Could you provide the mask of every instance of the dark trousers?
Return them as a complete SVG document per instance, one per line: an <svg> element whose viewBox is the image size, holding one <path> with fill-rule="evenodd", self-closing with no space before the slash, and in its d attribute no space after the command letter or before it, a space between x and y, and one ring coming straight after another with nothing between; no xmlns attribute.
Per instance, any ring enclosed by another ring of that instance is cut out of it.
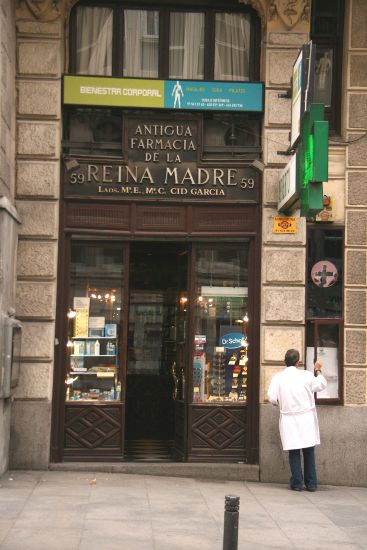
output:
<svg viewBox="0 0 367 550"><path fill-rule="evenodd" d="M298 489L302 490L303 486L303 478L307 489L316 489L317 485L317 481L315 459L315 447L311 447L302 449L304 462L304 477L302 471L301 458L300 449L289 450L289 461L291 472L290 485L292 489Z"/></svg>

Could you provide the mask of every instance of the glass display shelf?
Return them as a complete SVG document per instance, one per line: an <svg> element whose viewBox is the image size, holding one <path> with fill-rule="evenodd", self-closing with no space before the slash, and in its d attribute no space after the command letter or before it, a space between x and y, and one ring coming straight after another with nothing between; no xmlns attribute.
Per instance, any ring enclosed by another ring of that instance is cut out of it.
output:
<svg viewBox="0 0 367 550"><path fill-rule="evenodd" d="M89 357L93 358L98 357L116 357L116 354L97 354L99 355L93 354L71 354L70 357L82 357L86 358Z"/></svg>
<svg viewBox="0 0 367 550"><path fill-rule="evenodd" d="M79 376L86 376L84 375L91 376L98 376L98 378L112 378L115 376L115 372L114 371L108 372L101 371L91 372L83 372L78 370L74 370L70 373L71 375L76 374ZM103 376L100 375L103 374Z"/></svg>
<svg viewBox="0 0 367 550"><path fill-rule="evenodd" d="M74 336L70 339L75 340L117 340L117 337L102 336L76 337Z"/></svg>

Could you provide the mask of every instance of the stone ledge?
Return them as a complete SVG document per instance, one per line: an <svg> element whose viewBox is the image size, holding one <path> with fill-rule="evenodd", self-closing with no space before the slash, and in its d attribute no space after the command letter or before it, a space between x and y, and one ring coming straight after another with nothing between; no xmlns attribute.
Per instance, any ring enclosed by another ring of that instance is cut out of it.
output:
<svg viewBox="0 0 367 550"><path fill-rule="evenodd" d="M367 453L367 438L366 407L346 407L335 405L317 405L321 436L321 445L316 447L317 465L317 471L320 484L325 484L353 486L367 486L367 462L365 458ZM288 453L282 451L278 427L279 411L268 404L260 405L260 459L261 481L266 482L289 482L289 476Z"/></svg>
<svg viewBox="0 0 367 550"><path fill-rule="evenodd" d="M50 463L48 468L52 471L70 471L115 473L177 477L183 477L205 479L210 479L230 481L259 481L259 465L220 463L178 463L174 462L154 463L122 462L117 463L95 462L64 462L62 463Z"/></svg>

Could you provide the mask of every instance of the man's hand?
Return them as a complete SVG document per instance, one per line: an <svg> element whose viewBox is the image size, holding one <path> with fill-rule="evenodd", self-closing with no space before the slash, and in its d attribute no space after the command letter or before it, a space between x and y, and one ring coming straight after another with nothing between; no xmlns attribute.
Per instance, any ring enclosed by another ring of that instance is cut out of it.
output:
<svg viewBox="0 0 367 550"><path fill-rule="evenodd" d="M318 376L319 373L321 373L322 366L321 362L317 360L314 365L314 372L315 376Z"/></svg>

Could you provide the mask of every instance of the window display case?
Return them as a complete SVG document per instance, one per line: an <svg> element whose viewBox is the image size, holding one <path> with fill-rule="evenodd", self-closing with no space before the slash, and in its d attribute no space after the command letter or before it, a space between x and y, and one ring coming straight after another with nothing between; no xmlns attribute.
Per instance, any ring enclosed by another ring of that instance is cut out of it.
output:
<svg viewBox="0 0 367 550"><path fill-rule="evenodd" d="M306 369L313 373L314 368L314 361L319 360L322 366L322 372L326 379L328 384L326 389L317 393L317 399L336 400L340 398L340 376L341 354L341 345L340 347L342 323L337 320L315 320L308 322L306 333Z"/></svg>
<svg viewBox="0 0 367 550"><path fill-rule="evenodd" d="M122 247L112 245L100 247L97 243L83 242L72 242L71 291L68 314L68 328L66 378L66 401L117 401L121 399L120 347L122 298L121 286L123 278Z"/></svg>
<svg viewBox="0 0 367 550"><path fill-rule="evenodd" d="M193 402L199 403L222 402L240 402L245 403L247 399L248 351L249 346L248 335L249 320L248 316L247 243L239 249L235 246L217 247L201 247L197 249L196 264L196 296L194 350L192 379L193 383Z"/></svg>

